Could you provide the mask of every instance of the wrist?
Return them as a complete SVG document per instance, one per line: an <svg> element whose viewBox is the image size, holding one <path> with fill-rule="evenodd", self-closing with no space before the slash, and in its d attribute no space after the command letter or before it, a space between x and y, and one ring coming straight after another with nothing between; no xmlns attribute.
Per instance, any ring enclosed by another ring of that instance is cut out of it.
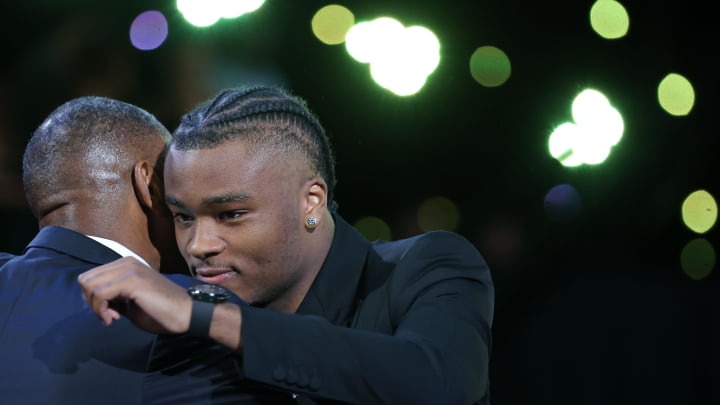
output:
<svg viewBox="0 0 720 405"><path fill-rule="evenodd" d="M215 341L238 353L242 353L242 341L241 337L242 321L242 317L241 306L231 302L227 302L216 305L213 315L213 321L210 330L210 337Z"/></svg>

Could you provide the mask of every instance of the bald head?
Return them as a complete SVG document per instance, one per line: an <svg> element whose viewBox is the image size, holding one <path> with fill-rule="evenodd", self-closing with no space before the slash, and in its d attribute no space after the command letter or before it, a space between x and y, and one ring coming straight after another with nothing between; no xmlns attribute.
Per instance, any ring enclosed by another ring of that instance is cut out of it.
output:
<svg viewBox="0 0 720 405"><path fill-rule="evenodd" d="M52 112L33 134L26 148L23 159L23 181L27 200L33 212L39 219L68 204L79 204L85 208L104 207L110 216L120 214L111 212L128 193L132 193L132 174L134 164L140 160L146 160L155 166L170 138L169 132L153 115L136 106L116 100L100 97L91 96L77 98L67 102Z"/></svg>

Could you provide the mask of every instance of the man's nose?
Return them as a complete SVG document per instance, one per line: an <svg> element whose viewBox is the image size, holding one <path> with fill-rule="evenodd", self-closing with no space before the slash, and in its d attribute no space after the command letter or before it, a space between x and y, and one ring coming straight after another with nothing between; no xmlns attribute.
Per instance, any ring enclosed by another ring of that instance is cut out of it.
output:
<svg viewBox="0 0 720 405"><path fill-rule="evenodd" d="M198 258L204 258L218 254L225 248L225 241L218 235L215 224L211 221L198 221L196 225L194 234L189 244L188 250L191 255Z"/></svg>

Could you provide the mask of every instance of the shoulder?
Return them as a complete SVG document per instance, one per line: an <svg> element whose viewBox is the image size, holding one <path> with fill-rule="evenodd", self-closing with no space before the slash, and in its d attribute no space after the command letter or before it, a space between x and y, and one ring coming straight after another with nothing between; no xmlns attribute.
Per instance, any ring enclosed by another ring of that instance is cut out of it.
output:
<svg viewBox="0 0 720 405"><path fill-rule="evenodd" d="M9 253L1 252L0 253L0 267L8 261L15 257L15 255Z"/></svg>
<svg viewBox="0 0 720 405"><path fill-rule="evenodd" d="M369 274L383 274L376 279L383 279L368 296L370 302L388 307L388 315L392 325L396 325L400 318L416 303L422 300L432 301L439 297L463 297L455 302L473 302L475 312L481 312L484 319L491 319L494 296L494 285L489 268L478 249L465 237L456 233L445 231L432 231L408 238L389 242L373 242L371 256L366 269Z"/></svg>
<svg viewBox="0 0 720 405"><path fill-rule="evenodd" d="M444 258L449 259L453 258L485 265L485 261L476 247L465 237L457 233L446 231L432 231L407 238L388 242L384 241L373 242L373 250L379 254L384 260L397 263L407 260L435 260Z"/></svg>
<svg viewBox="0 0 720 405"><path fill-rule="evenodd" d="M479 282L487 288L492 288L493 283L488 266L478 249L465 237L456 233L445 231L432 231L408 238L389 242L373 242L373 249L381 263L375 265L390 271L387 275L391 289L397 289L402 290L420 288L442 281L461 280Z"/></svg>
<svg viewBox="0 0 720 405"><path fill-rule="evenodd" d="M170 273L172 274L165 274L165 277L172 281L176 284L182 287L189 287L194 285L199 284L199 281L190 276L182 274Z"/></svg>
<svg viewBox="0 0 720 405"><path fill-rule="evenodd" d="M9 253L1 252L0 253L0 275L4 274L3 271L3 267L4 269L6 263L16 257L15 255Z"/></svg>

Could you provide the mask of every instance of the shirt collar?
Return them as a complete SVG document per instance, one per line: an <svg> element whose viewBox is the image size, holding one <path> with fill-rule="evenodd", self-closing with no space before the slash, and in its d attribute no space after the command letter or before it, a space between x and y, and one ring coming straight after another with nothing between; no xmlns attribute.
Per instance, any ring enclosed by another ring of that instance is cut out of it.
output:
<svg viewBox="0 0 720 405"><path fill-rule="evenodd" d="M108 239L90 235L86 235L90 238L107 247L123 257L131 256L135 258L147 266L151 267L146 260L141 257L131 250L123 245L115 241Z"/></svg>

